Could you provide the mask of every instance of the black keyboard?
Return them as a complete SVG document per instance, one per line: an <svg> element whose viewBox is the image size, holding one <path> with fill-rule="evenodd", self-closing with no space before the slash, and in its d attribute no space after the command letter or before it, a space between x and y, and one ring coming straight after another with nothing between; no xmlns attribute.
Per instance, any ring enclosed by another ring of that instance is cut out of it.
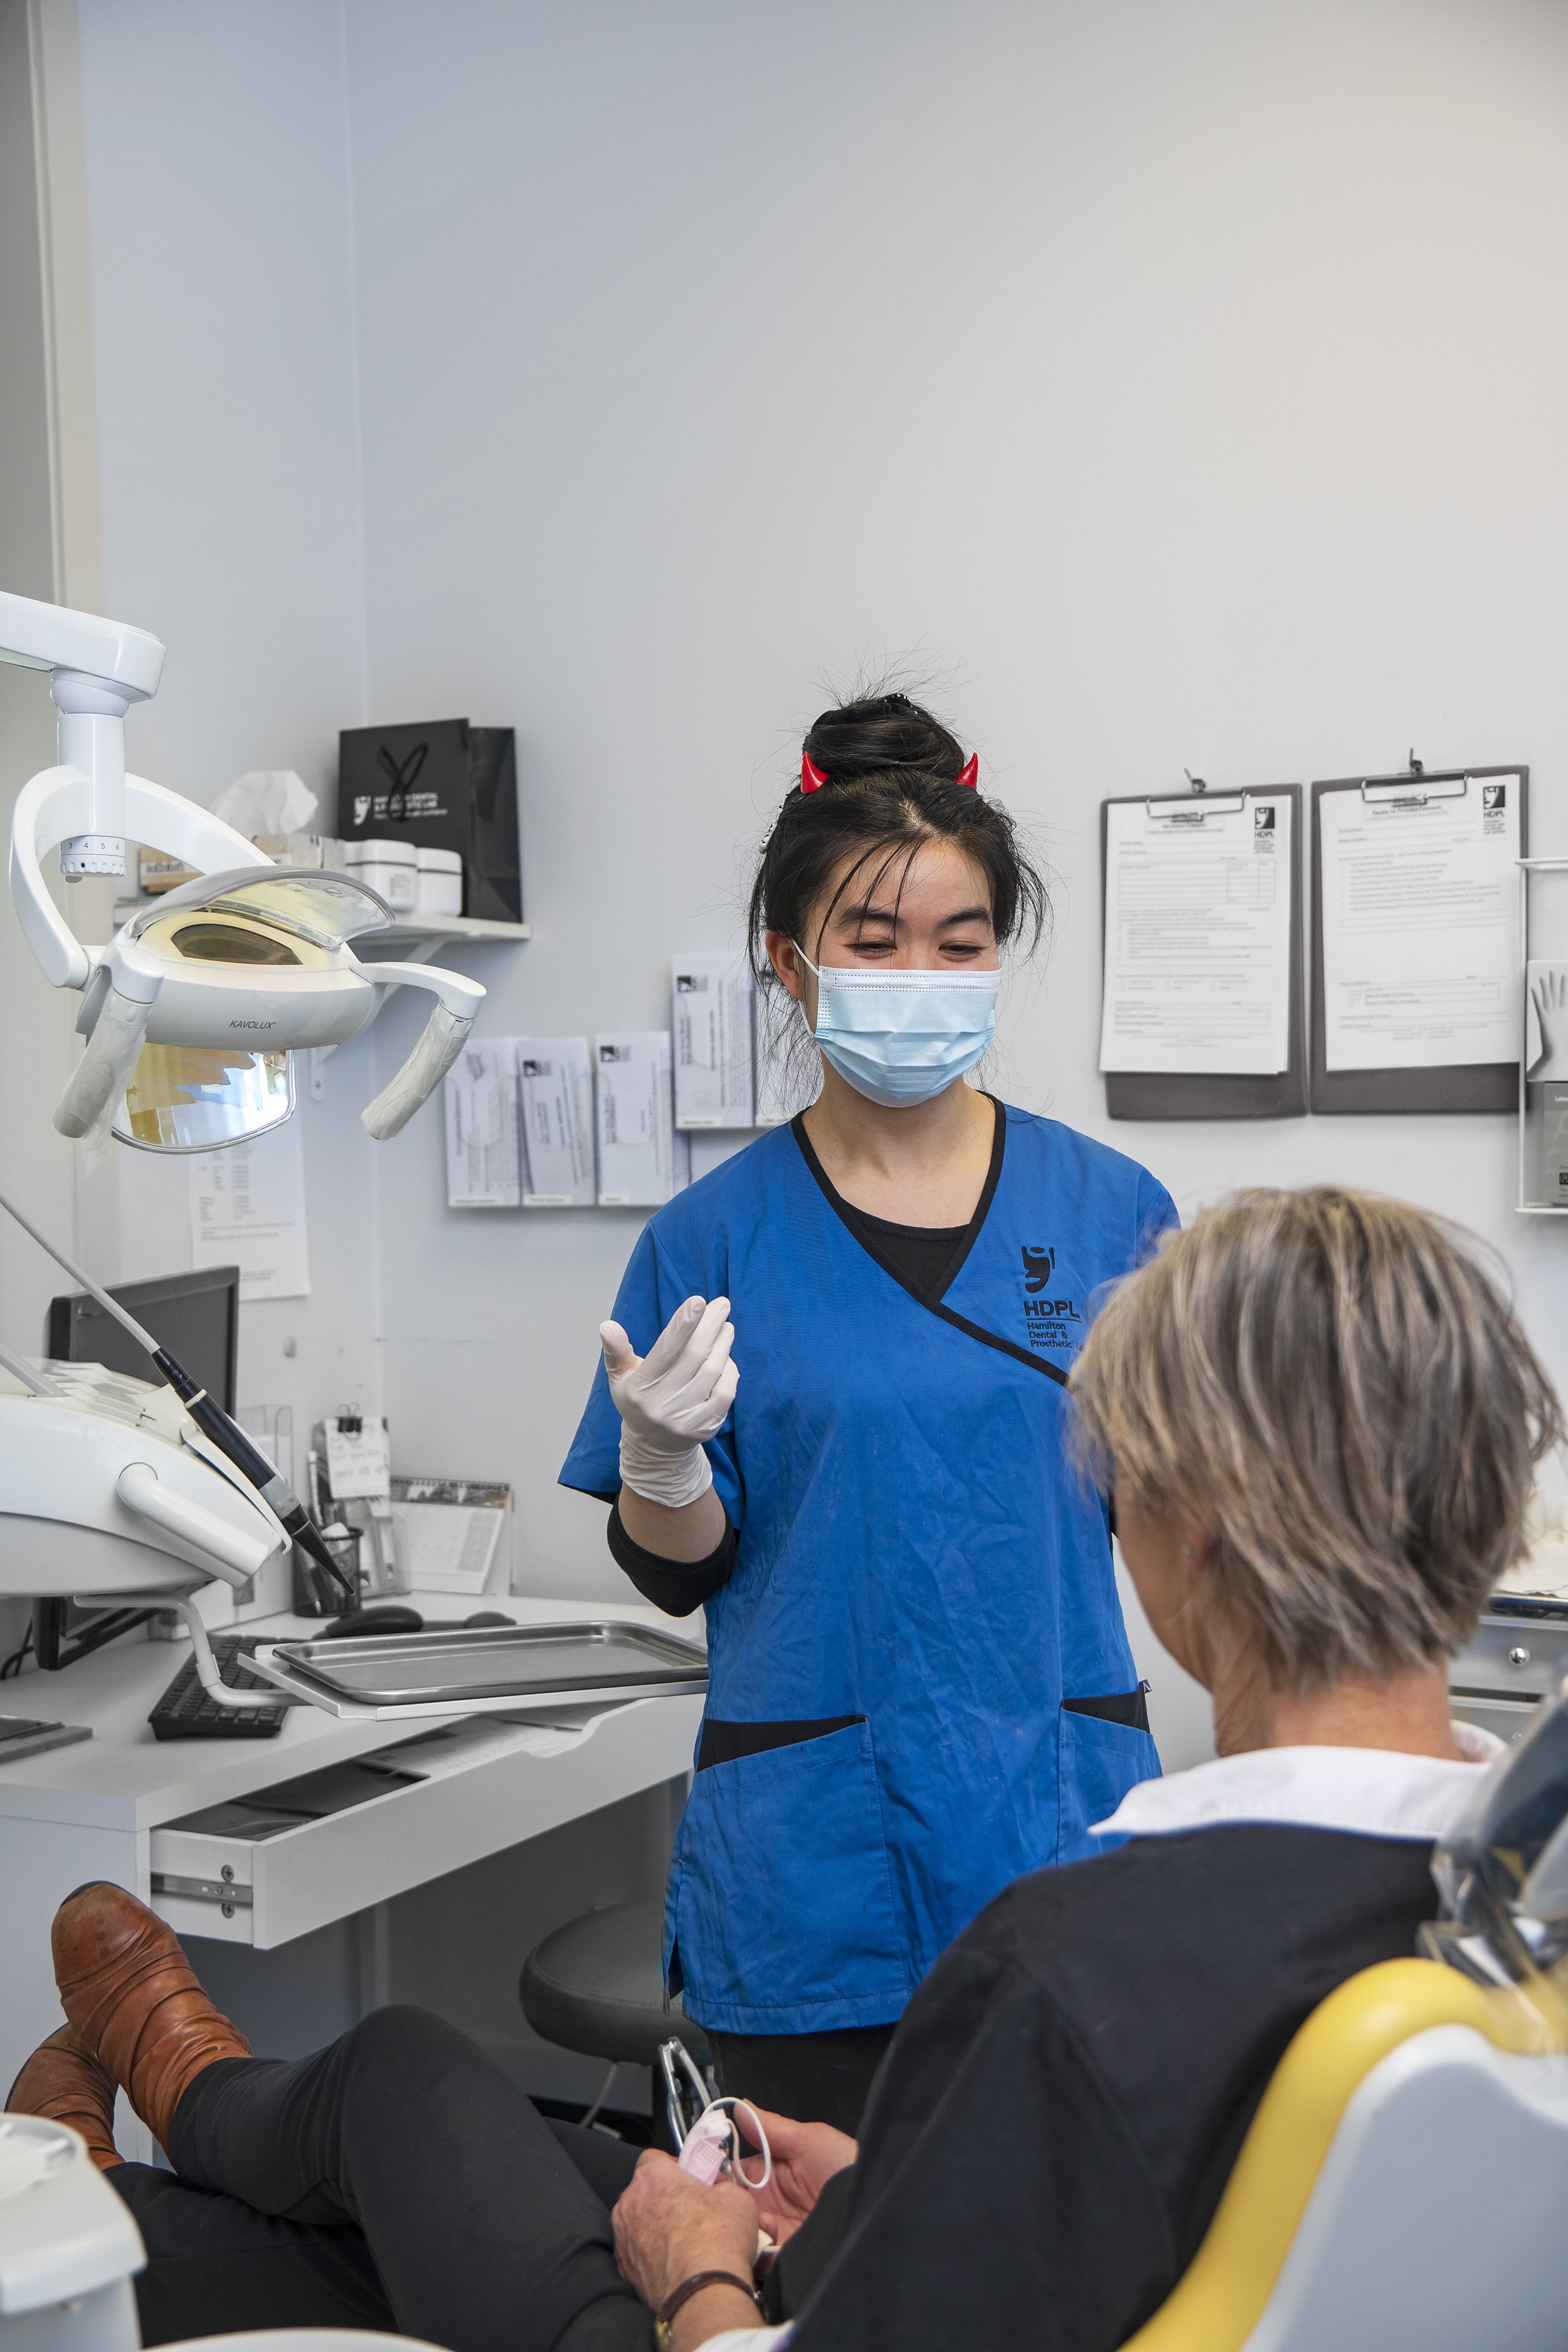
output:
<svg viewBox="0 0 1568 2352"><path fill-rule="evenodd" d="M219 1738L262 1738L275 1737L284 1723L289 1705L279 1696L243 1710L226 1708L210 1696L198 1680L195 1659L188 1657L155 1704L147 1719L156 1739ZM274 1694L277 1687L238 1662L254 1652L261 1640L276 1640L279 1636L217 1633L208 1637L224 1680L237 1689Z"/></svg>

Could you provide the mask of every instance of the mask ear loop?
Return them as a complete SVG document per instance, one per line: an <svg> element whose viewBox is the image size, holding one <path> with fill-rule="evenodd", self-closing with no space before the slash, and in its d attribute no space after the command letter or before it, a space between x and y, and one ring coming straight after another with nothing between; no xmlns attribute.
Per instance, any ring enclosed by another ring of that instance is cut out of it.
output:
<svg viewBox="0 0 1568 2352"><path fill-rule="evenodd" d="M767 2187L773 2177L771 2147L756 2110L750 2101L738 2097L724 2096L712 2101L693 2128L694 2137L709 2116L727 2111L727 2120L732 2135L731 2163L736 2179L750 2190L757 2192ZM764 2169L760 2179L754 2180L745 2174L740 2150L739 2127L735 2120L736 2111L743 2107L752 2116L748 2134L755 2139L762 2155Z"/></svg>

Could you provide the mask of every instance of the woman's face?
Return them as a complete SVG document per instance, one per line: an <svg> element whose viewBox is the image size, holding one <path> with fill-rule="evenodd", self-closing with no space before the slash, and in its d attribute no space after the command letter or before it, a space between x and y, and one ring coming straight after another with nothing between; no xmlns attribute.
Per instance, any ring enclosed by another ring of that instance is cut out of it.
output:
<svg viewBox="0 0 1568 2352"><path fill-rule="evenodd" d="M906 861L902 855L848 853L811 915L800 945L815 965L866 965L910 970L995 971L999 961L987 881L981 868L951 841L923 843ZM782 932L769 932L765 946L774 971L815 1029L817 994L815 975L796 951L798 943Z"/></svg>

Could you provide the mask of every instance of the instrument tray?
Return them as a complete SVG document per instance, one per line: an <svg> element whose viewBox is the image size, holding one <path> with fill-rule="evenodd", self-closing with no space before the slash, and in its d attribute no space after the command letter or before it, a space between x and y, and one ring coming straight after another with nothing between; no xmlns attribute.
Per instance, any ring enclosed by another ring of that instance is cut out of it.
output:
<svg viewBox="0 0 1568 2352"><path fill-rule="evenodd" d="M707 1655L700 1646L652 1628L612 1620L584 1620L541 1624L298 1641L259 1646L251 1664L270 1680L344 1717L529 1711L542 1704L571 1707L704 1692L708 1679Z"/></svg>

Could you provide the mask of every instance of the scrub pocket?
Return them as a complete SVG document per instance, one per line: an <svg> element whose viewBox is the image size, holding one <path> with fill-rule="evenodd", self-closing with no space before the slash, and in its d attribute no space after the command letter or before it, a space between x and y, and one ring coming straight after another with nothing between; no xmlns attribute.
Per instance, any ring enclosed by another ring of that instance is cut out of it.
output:
<svg viewBox="0 0 1568 2352"><path fill-rule="evenodd" d="M1143 1711L1140 1692L1063 1702L1059 1715L1058 1863L1065 1863L1111 1851L1125 1841L1120 1836L1090 1836L1089 1826L1112 1815L1131 1788L1161 1773L1160 1759L1152 1735L1135 1720Z"/></svg>
<svg viewBox="0 0 1568 2352"><path fill-rule="evenodd" d="M858 2024L868 2002L884 2003L887 2016L898 2014L911 1989L894 1905L869 1724L861 1717L827 1731L711 1764L697 1772L680 1827L668 1904L670 1983L692 2018L721 2032L800 2032ZM812 1727L778 1727L796 1734Z"/></svg>

